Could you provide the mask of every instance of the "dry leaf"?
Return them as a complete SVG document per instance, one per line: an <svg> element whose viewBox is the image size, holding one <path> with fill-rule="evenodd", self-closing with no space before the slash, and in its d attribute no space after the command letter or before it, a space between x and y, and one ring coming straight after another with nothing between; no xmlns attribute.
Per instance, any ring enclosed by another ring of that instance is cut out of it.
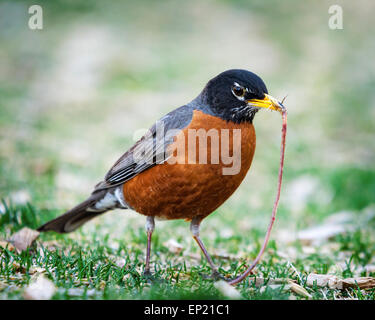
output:
<svg viewBox="0 0 375 320"><path fill-rule="evenodd" d="M183 255L195 260L199 260L201 259L201 255L198 253L185 253L185 251Z"/></svg>
<svg viewBox="0 0 375 320"><path fill-rule="evenodd" d="M15 248L14 247L10 242L4 241L0 241L0 247L5 248L6 248L10 251L14 251Z"/></svg>
<svg viewBox="0 0 375 320"><path fill-rule="evenodd" d="M261 286L260 289L260 293L262 293L268 288L275 290L281 288L285 291L289 291L290 290L299 295L312 300L312 296L308 293L306 289L296 283L292 280L288 279L269 279L274 281L269 281L267 284L262 286L262 279L264 282L264 279L258 278L258 283L254 284L257 286ZM294 298L295 300L295 296L293 296Z"/></svg>
<svg viewBox="0 0 375 320"><path fill-rule="evenodd" d="M39 235L40 234L38 231L25 227L20 230L14 234L13 234L9 240L14 246L17 250L17 252L20 252L25 250L32 245L32 244Z"/></svg>
<svg viewBox="0 0 375 320"><path fill-rule="evenodd" d="M309 274L307 278L307 286L313 286L315 282L318 287L325 287L327 286L332 289L338 289L340 290L348 288L354 288L358 287L361 289L369 289L375 287L375 278L371 277L358 277L352 278L340 279L336 276L332 275L318 274Z"/></svg>
<svg viewBox="0 0 375 320"><path fill-rule="evenodd" d="M213 252L212 255L213 257L221 259L234 260L237 258L237 257L228 253L224 251L220 251L216 252Z"/></svg>
<svg viewBox="0 0 375 320"><path fill-rule="evenodd" d="M22 271L25 269L20 267L22 266L17 262L13 260L12 262L12 266L14 267L16 271Z"/></svg>
<svg viewBox="0 0 375 320"><path fill-rule="evenodd" d="M324 224L344 224L353 222L354 219L355 221L355 213L351 211L341 211L330 215L325 219L324 220Z"/></svg>
<svg viewBox="0 0 375 320"><path fill-rule="evenodd" d="M263 284L267 281L263 278L257 277L253 278L249 278L249 284L250 286L255 285L255 287L259 287L263 286Z"/></svg>
<svg viewBox="0 0 375 320"><path fill-rule="evenodd" d="M14 280L20 280L25 276L21 273L19 272L17 272L13 275L9 275L8 279L13 281Z"/></svg>
<svg viewBox="0 0 375 320"><path fill-rule="evenodd" d="M249 284L251 285L255 284L256 287L260 287L267 283L267 285L277 285L293 283L295 282L294 280L282 278L268 279L267 279L260 277L253 277L249 279Z"/></svg>
<svg viewBox="0 0 375 320"><path fill-rule="evenodd" d="M353 224L349 223L355 218L353 212L347 211L342 211L328 216L321 225L312 227L301 231L298 233L297 237L302 243L307 244L315 243L324 241L332 238L335 236L353 228Z"/></svg>
<svg viewBox="0 0 375 320"><path fill-rule="evenodd" d="M174 239L170 239L162 245L166 246L171 253L178 254L183 250L183 246L175 240Z"/></svg>
<svg viewBox="0 0 375 320"><path fill-rule="evenodd" d="M114 263L115 263L115 265L121 268L123 268L126 264L126 260L123 258L120 258L116 259Z"/></svg>
<svg viewBox="0 0 375 320"><path fill-rule="evenodd" d="M371 277L358 277L354 278L350 278L344 279L342 281L342 285L343 289L350 288L355 288L359 287L361 289L370 289L375 287L375 278Z"/></svg>
<svg viewBox="0 0 375 320"><path fill-rule="evenodd" d="M103 290L104 290L106 286L106 282L103 280L101 280L99 284L99 288Z"/></svg>
<svg viewBox="0 0 375 320"><path fill-rule="evenodd" d="M78 286L79 285L87 285L89 284L89 280L86 278L83 278L79 279L75 279L73 282L74 284Z"/></svg>
<svg viewBox="0 0 375 320"><path fill-rule="evenodd" d="M342 225L330 224L326 224L328 225L323 225L310 228L299 232L297 238L304 244L309 245L312 243L320 242L326 240L333 238L333 237L346 231L346 228Z"/></svg>
<svg viewBox="0 0 375 320"><path fill-rule="evenodd" d="M36 267L32 266L31 268L30 266L29 273L29 274L42 273L46 272L45 268L41 267Z"/></svg>
<svg viewBox="0 0 375 320"><path fill-rule="evenodd" d="M312 273L308 275L306 284L308 285L306 286L314 286L314 283L316 283L316 286L320 287L324 287L328 286L328 287L333 289L337 287L338 285L339 279L338 277L334 275L322 274L314 274Z"/></svg>
<svg viewBox="0 0 375 320"><path fill-rule="evenodd" d="M299 285L291 281L289 281L290 289L295 293L306 298L311 299L312 299L312 296L308 293L306 289Z"/></svg>
<svg viewBox="0 0 375 320"><path fill-rule="evenodd" d="M65 254L69 253L72 248L69 246L63 247L59 242L55 240L50 240L52 241L44 241L43 243L43 247L49 251L56 251L60 249L61 249L64 251L64 255ZM39 251L39 255L40 253L43 258L44 256L44 252L41 248Z"/></svg>
<svg viewBox="0 0 375 320"><path fill-rule="evenodd" d="M56 291L56 288L53 282L42 275L39 275L25 290L23 294L23 297L28 300L50 300Z"/></svg>
<svg viewBox="0 0 375 320"><path fill-rule="evenodd" d="M214 285L217 290L226 297L232 299L241 299L242 297L239 291L231 285L226 282L227 281L222 280L215 282L215 284Z"/></svg>
<svg viewBox="0 0 375 320"><path fill-rule="evenodd" d="M334 275L341 275L343 271L343 267L339 264L335 264L331 266L330 266L328 270L327 274Z"/></svg>
<svg viewBox="0 0 375 320"><path fill-rule="evenodd" d="M127 274L126 273L122 279L122 281L126 282L128 279L131 279L131 275L132 274L128 273Z"/></svg>

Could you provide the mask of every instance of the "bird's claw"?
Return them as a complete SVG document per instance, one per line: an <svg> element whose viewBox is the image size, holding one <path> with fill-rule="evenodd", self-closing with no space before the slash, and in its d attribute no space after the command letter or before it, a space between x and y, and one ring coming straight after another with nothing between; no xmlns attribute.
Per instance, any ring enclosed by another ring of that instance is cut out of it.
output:
<svg viewBox="0 0 375 320"><path fill-rule="evenodd" d="M221 280L228 281L231 279L228 279L224 276L217 270L213 270L211 274L212 275L204 275L202 276L206 279L217 281Z"/></svg>
<svg viewBox="0 0 375 320"><path fill-rule="evenodd" d="M151 270L144 270L143 275L144 278L149 282L153 280L155 280L155 279L153 275L150 271Z"/></svg>

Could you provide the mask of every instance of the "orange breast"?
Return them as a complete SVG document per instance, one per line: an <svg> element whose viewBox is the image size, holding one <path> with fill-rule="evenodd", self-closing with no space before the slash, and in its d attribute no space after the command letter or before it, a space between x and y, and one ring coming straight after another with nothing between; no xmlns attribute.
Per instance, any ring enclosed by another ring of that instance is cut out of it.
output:
<svg viewBox="0 0 375 320"><path fill-rule="evenodd" d="M173 154L173 160L178 162L172 164L167 162L153 167L136 176L124 184L123 191L126 202L137 212L149 216L153 216L164 219L191 219L196 216L204 217L210 214L232 195L241 183L250 167L254 154L256 142L255 130L252 124L247 123L237 124L220 119L195 110L191 123L177 135L175 141L170 147ZM207 146L199 138L194 139L194 130L204 129L196 133L208 132ZM208 155L206 163L198 163L205 160L204 154ZM196 148L191 141L196 141Z"/></svg>

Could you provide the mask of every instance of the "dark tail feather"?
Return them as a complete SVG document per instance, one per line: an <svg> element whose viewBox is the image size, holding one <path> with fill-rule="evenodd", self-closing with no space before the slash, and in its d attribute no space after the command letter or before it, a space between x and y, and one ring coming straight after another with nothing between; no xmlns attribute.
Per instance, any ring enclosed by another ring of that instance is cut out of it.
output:
<svg viewBox="0 0 375 320"><path fill-rule="evenodd" d="M105 192L99 192L92 195L86 200L67 212L60 216L46 223L37 229L39 232L54 231L60 233L67 233L75 230L82 225L93 218L107 211L108 210L98 211L88 211L87 209L93 206L96 202L102 198Z"/></svg>

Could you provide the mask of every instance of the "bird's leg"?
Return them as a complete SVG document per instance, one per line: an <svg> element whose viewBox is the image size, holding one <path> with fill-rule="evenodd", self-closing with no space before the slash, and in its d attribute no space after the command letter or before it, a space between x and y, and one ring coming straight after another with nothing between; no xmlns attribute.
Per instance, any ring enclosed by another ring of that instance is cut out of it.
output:
<svg viewBox="0 0 375 320"><path fill-rule="evenodd" d="M151 243L152 234L155 226L154 217L150 216L148 216L146 222L147 239L147 243L146 262L144 271L144 275L149 276L151 275L150 268L149 264L150 264Z"/></svg>
<svg viewBox="0 0 375 320"><path fill-rule="evenodd" d="M220 275L220 274L217 268L213 262L202 241L200 238L199 233L200 224L202 220L200 217L197 217L193 218L190 225L190 229L194 240L196 241L206 258L212 269L212 277L215 279L219 279L217 278L223 279L224 277Z"/></svg>

